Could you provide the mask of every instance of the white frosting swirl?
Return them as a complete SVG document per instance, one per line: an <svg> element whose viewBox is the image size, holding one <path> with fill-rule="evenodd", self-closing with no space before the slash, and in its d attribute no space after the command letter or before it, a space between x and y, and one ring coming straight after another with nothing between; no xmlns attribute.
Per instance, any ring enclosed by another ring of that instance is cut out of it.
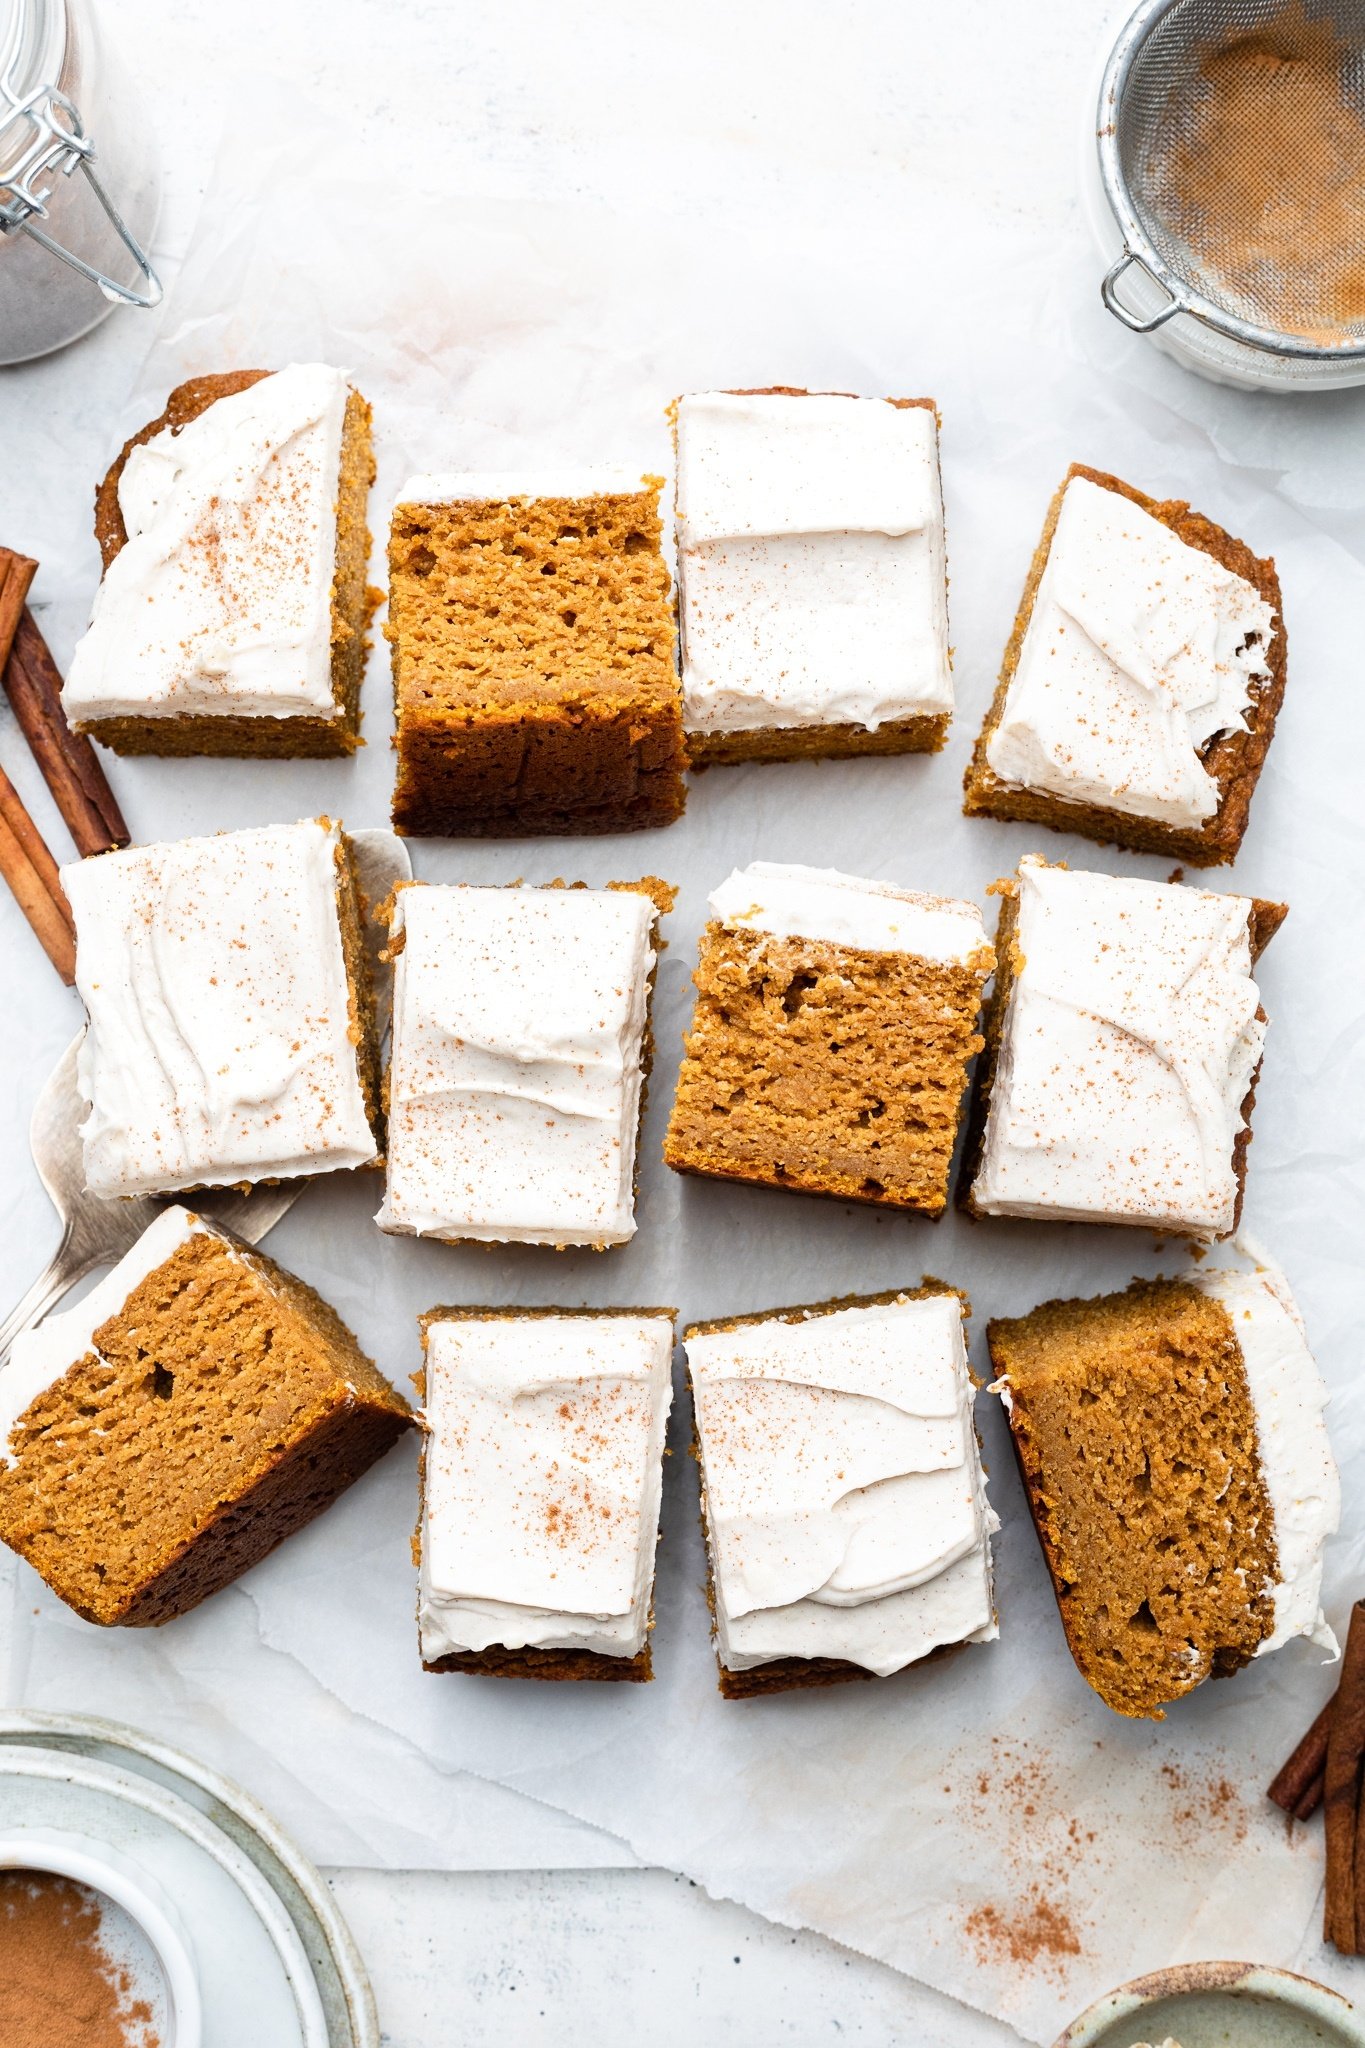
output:
<svg viewBox="0 0 1365 2048"><path fill-rule="evenodd" d="M1255 1414L1259 1462L1271 1505L1278 1562L1272 1633L1258 1646L1257 1656L1273 1651L1295 1636L1306 1636L1335 1654L1338 1643L1320 1607L1324 1542L1340 1526L1341 1486L1323 1415L1330 1395L1308 1347L1299 1311L1283 1283L1266 1271L1193 1269L1182 1277L1223 1304L1242 1355Z"/></svg>
<svg viewBox="0 0 1365 2048"><path fill-rule="evenodd" d="M426 1346L426 1443L419 1588L419 1631L424 1662L458 1651L539 1646L634 1658L646 1644L660 1505L663 1444L671 1397L672 1317L661 1310L630 1313L491 1317L457 1314L429 1325Z"/></svg>
<svg viewBox="0 0 1365 2048"><path fill-rule="evenodd" d="M1176 885L1063 869L1029 856L1020 864L1017 948L1022 957L1010 998L972 1201L979 1211L997 1215L1148 1225L1207 1237L1233 1229L1238 1196L1233 1147L1243 1125L1242 1108L1266 1035L1250 965L1250 899Z"/></svg>
<svg viewBox="0 0 1365 2048"><path fill-rule="evenodd" d="M903 953L938 962L965 964L978 956L985 957L989 945L980 911L968 902L909 891L881 881L865 880L832 870L757 861L732 873L713 893L708 902L713 917L727 928L753 930L784 938L803 938L861 950Z"/></svg>
<svg viewBox="0 0 1365 2048"><path fill-rule="evenodd" d="M125 716L232 715L338 717L331 679L331 595L335 566L339 468L348 390L343 373L324 364L295 365L218 400L177 432L168 428L131 451L119 482L119 504L129 536L99 585L88 631L77 646L62 694L73 721Z"/></svg>
<svg viewBox="0 0 1365 2048"><path fill-rule="evenodd" d="M947 620L944 526L935 413L930 408L848 396L714 392L682 398L677 411L677 515L685 723L700 733L850 723L870 728L913 715L943 715L952 709Z"/></svg>
<svg viewBox="0 0 1365 2048"><path fill-rule="evenodd" d="M416 885L398 892L394 930L403 940L396 959L386 1195L376 1220L384 1230L449 1238L552 1244L619 1245L635 1234L633 1182L655 905L636 891Z"/></svg>
<svg viewBox="0 0 1365 2048"><path fill-rule="evenodd" d="M1133 501L1081 477L1068 484L1023 643L998 724L986 743L986 761L995 775L1009 784L1182 827L1197 827L1216 813L1220 794L1201 757L1214 737L1244 727L1252 680L1266 677L1273 611L1253 585L1190 545Z"/></svg>
<svg viewBox="0 0 1365 2048"><path fill-rule="evenodd" d="M128 849L69 864L60 871L78 934L76 980L91 1020L78 1058L78 1082L89 1111L82 1130L87 1187L95 1195L130 1195L286 1177L368 1164L377 1158L358 1068L337 903L339 828L309 820Z"/></svg>
<svg viewBox="0 0 1365 2048"><path fill-rule="evenodd" d="M987 1503L972 1415L973 1397L957 1296L940 1295L809 1313L796 1322L773 1316L732 1329L692 1330L685 1338L699 1438L720 1660L730 1670L746 1670L783 1657L844 1659L886 1676L945 1644L995 1636L989 1538L999 1522Z"/></svg>

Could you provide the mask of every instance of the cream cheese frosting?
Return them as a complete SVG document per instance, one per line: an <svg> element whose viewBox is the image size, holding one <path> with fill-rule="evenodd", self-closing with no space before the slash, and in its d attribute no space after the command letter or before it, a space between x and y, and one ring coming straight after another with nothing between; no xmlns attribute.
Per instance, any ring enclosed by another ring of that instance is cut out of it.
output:
<svg viewBox="0 0 1365 2048"><path fill-rule="evenodd" d="M30 1405L92 1351L95 1331L121 1311L136 1289L194 1235L207 1232L219 1235L210 1224L180 1206L170 1205L156 1217L121 1260L72 1309L48 1314L38 1326L17 1335L0 1370L0 1467L15 1462L9 1444L13 1429Z"/></svg>
<svg viewBox="0 0 1365 2048"><path fill-rule="evenodd" d="M378 1157L360 1078L337 902L339 827L306 821L133 848L70 864L60 872L77 927L76 981L90 1018L78 1059L78 1084L89 1111L81 1128L87 1188L100 1196L166 1192L368 1165Z"/></svg>
<svg viewBox="0 0 1365 2048"><path fill-rule="evenodd" d="M1311 1354L1297 1307L1280 1278L1268 1272L1193 1268L1183 1278L1221 1303L1229 1318L1242 1356L1256 1420L1258 1456L1272 1511L1277 1562L1272 1633L1258 1646L1257 1656L1273 1651L1295 1636L1306 1636L1334 1654L1339 1646L1320 1606L1324 1543L1339 1527L1341 1502L1340 1482L1324 1419L1329 1394Z"/></svg>
<svg viewBox="0 0 1365 2048"><path fill-rule="evenodd" d="M1211 1238L1234 1228L1239 1190L1233 1152L1266 1033L1251 969L1250 899L1177 885L1070 870L1029 857L1020 864L1016 946L1020 960L1011 991L972 1197L977 1211L998 1215L1145 1225Z"/></svg>
<svg viewBox="0 0 1365 2048"><path fill-rule="evenodd" d="M1198 827L1219 809L1219 789L1202 757L1215 736L1244 729L1253 683L1269 675L1266 653L1273 635L1271 607L1252 584L1187 542L1122 494L1078 476L1068 483L1014 675L985 754L990 770L1005 783L1181 827Z"/></svg>
<svg viewBox="0 0 1365 2048"><path fill-rule="evenodd" d="M419 1628L423 1660L429 1664L452 1652L535 1646L634 1658L647 1643L661 1492L664 1438L671 1397L672 1316L665 1310L605 1314L459 1315L429 1323L426 1341L426 1440L419 1590Z"/></svg>
<svg viewBox="0 0 1365 2048"><path fill-rule="evenodd" d="M90 625L75 651L62 697L69 717L84 720L123 716L225 715L339 717L331 679L332 593L340 464L348 386L340 369L304 363L267 376L245 390L222 397L178 431L165 429L129 453L117 491L129 539L109 565L97 592Z"/></svg>
<svg viewBox="0 0 1365 2048"><path fill-rule="evenodd" d="M946 596L946 560L936 414L931 408L849 396L713 392L684 397L678 403L676 500L685 722L690 730L712 732L849 723L869 728L916 715L946 715L952 707Z"/></svg>
<svg viewBox="0 0 1365 2048"><path fill-rule="evenodd" d="M397 892L394 931L397 940L385 1200L375 1220L387 1231L449 1238L559 1245L624 1244L634 1233L634 1169L656 908L637 891L419 885Z"/></svg>
<svg viewBox="0 0 1365 2048"><path fill-rule="evenodd" d="M732 873L708 898L712 917L728 929L760 931L781 938L806 938L863 950L903 953L938 962L965 964L987 952L989 944L980 910L968 902L904 890L885 882L861 879L832 870L757 861Z"/></svg>
<svg viewBox="0 0 1365 2048"><path fill-rule="evenodd" d="M782 1657L844 1659L881 1676L900 1669L942 1645L995 1637L989 1538L999 1524L987 1501L972 1416L973 1397L958 1297L944 1293L690 1331L685 1341L697 1422L719 1655L725 1668L742 1671Z"/></svg>

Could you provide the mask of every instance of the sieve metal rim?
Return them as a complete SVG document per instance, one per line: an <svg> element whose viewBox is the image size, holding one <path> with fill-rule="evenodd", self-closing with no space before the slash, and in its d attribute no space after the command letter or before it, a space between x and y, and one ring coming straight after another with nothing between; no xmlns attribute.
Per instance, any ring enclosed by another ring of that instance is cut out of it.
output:
<svg viewBox="0 0 1365 2048"><path fill-rule="evenodd" d="M1100 292L1105 308L1133 332L1151 333L1179 314L1188 315L1223 336L1270 355L1322 362L1365 359L1365 343L1353 341L1324 344L1242 319L1199 292L1170 268L1146 231L1128 185L1118 149L1118 111L1134 65L1160 21L1186 0L1142 0L1119 34L1104 69L1096 116L1098 163L1104 192L1123 237L1123 248L1101 281ZM1147 317L1124 303L1116 291L1121 277L1135 267L1167 294L1167 302Z"/></svg>

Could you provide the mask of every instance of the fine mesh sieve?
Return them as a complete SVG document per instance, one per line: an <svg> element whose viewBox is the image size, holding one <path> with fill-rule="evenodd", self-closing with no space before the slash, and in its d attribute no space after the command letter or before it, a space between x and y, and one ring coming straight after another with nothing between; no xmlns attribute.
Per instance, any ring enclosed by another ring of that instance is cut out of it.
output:
<svg viewBox="0 0 1365 2048"><path fill-rule="evenodd" d="M1104 279L1102 294L1109 310L1136 331L1150 332L1181 312L1252 348L1283 356L1324 360L1365 353L1365 0L1146 0L1128 23L1106 66L1098 112L1099 165L1107 196L1123 234L1125 248ZM1133 291L1119 295L1124 273L1132 273Z"/></svg>

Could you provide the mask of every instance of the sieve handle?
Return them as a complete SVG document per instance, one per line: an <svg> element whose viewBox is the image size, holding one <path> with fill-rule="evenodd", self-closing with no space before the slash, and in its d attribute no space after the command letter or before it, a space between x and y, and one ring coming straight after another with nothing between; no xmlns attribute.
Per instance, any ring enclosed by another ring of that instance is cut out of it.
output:
<svg viewBox="0 0 1365 2048"><path fill-rule="evenodd" d="M1182 300L1172 292L1164 280L1157 277L1139 255L1126 247L1105 275L1100 288L1102 300L1107 310L1133 332L1141 334L1150 333L1164 324L1184 308ZM1120 279L1134 266L1160 289L1168 292L1168 302L1146 318L1126 305L1118 295L1117 286Z"/></svg>

